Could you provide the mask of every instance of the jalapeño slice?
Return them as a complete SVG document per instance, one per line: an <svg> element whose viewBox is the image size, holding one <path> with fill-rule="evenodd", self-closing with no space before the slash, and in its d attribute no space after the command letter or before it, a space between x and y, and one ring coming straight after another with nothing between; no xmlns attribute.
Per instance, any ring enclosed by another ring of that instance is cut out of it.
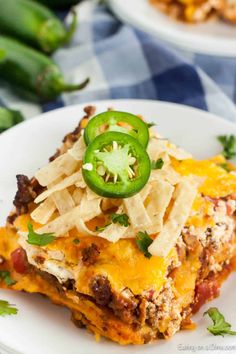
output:
<svg viewBox="0 0 236 354"><path fill-rule="evenodd" d="M96 136L108 131L113 131L125 133L130 135L137 139L146 149L149 139L149 132L147 124L135 115L129 113L117 111L108 111L97 115L90 120L84 132L84 139L87 146L94 140Z"/></svg>
<svg viewBox="0 0 236 354"><path fill-rule="evenodd" d="M89 145L85 153L82 170L84 179L88 186L96 193L104 197L115 198L125 198L133 196L141 190L145 185L149 178L151 170L151 165L149 157L145 149L136 139L129 135L119 132L106 132L96 137Z"/></svg>

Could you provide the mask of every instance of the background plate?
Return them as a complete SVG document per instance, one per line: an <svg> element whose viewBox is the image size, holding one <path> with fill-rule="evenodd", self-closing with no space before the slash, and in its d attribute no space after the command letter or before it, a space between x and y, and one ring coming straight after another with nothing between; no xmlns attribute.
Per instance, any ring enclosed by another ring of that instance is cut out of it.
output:
<svg viewBox="0 0 236 354"><path fill-rule="evenodd" d="M51 303L41 296L0 290L0 298L5 299L16 305L19 310L18 316L0 317L0 350L8 348L10 353L33 354L144 354L188 353L192 352L192 348L202 346L200 353L209 353L208 347L221 346L220 350L214 350L214 354L223 352L222 346L235 346L231 352L236 352L236 338L232 336L224 337L214 337L207 332L208 320L203 318L203 312L210 306L217 306L224 314L227 320L232 324L232 328L236 329L235 295L236 287L236 277L234 273L223 287L220 298L203 307L194 319L199 327L194 331L183 331L177 334L170 340L144 346L121 346L103 339L98 344L93 336L82 329L77 329L70 320L70 312ZM0 201L1 219L0 224L3 225L6 217L12 206L12 199L16 190L15 177L16 173L23 173L32 176L39 167L46 163L49 156L53 154L66 133L74 129L83 114L83 104L49 112L38 117L25 122L0 135L0 160L1 164L0 183ZM220 147L216 140L216 136L220 134L236 134L236 125L223 120L205 112L176 104L137 100L95 101L99 113L108 107L143 115L147 120L156 122L158 131L162 134L190 151L198 158L208 157L220 152Z"/></svg>
<svg viewBox="0 0 236 354"><path fill-rule="evenodd" d="M142 30L159 38L167 41L175 45L191 51L208 54L232 57L236 57L236 26L228 24L215 18L205 23L197 24L187 24L175 21L166 15L156 9L148 3L148 0L109 0L109 3L114 13L122 20Z"/></svg>

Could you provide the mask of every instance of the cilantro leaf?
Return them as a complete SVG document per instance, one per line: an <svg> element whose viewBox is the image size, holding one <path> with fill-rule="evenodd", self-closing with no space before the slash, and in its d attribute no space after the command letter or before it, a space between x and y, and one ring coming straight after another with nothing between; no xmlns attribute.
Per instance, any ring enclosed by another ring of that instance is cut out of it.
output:
<svg viewBox="0 0 236 354"><path fill-rule="evenodd" d="M31 223L29 223L28 226L28 232L29 230L27 242L30 244L40 246L44 246L52 242L53 242L56 237L52 234L54 233L47 233L39 234L34 231Z"/></svg>
<svg viewBox="0 0 236 354"><path fill-rule="evenodd" d="M225 170L225 171L230 172L231 170L228 164L226 163L221 163L217 165Z"/></svg>
<svg viewBox="0 0 236 354"><path fill-rule="evenodd" d="M111 216L112 223L118 223L123 226L128 227L130 224L128 215L124 213L123 214L119 214L113 213Z"/></svg>
<svg viewBox="0 0 236 354"><path fill-rule="evenodd" d="M163 159L161 158L157 159L156 161L152 160L151 165L151 169L155 170L157 169L161 169L163 167L164 163Z"/></svg>
<svg viewBox="0 0 236 354"><path fill-rule="evenodd" d="M18 313L18 309L12 306L15 306L8 303L10 302L4 300L0 300L0 316L13 315Z"/></svg>
<svg viewBox="0 0 236 354"><path fill-rule="evenodd" d="M221 144L223 148L223 153L222 151L223 156L227 159L230 159L236 156L236 136L232 135L224 135L216 137Z"/></svg>
<svg viewBox="0 0 236 354"><path fill-rule="evenodd" d="M136 237L136 243L139 249L143 254L144 252L144 256L148 258L151 258L152 255L149 253L148 248L150 246L153 241L150 237L146 231L144 232L138 232L138 235Z"/></svg>
<svg viewBox="0 0 236 354"><path fill-rule="evenodd" d="M147 123L148 128L150 128L157 125L155 124L157 123L151 122L149 123Z"/></svg>
<svg viewBox="0 0 236 354"><path fill-rule="evenodd" d="M230 324L226 322L224 317L219 311L216 307L211 307L213 308L209 308L205 313L204 311L204 315L208 314L211 319L212 319L213 323L214 324L208 327L207 326L207 330L214 335L220 335L224 336L224 334L235 335L236 335L236 331L231 331L231 326Z"/></svg>
<svg viewBox="0 0 236 354"><path fill-rule="evenodd" d="M73 241L74 244L79 244L80 242L81 241L77 238L76 237Z"/></svg>
<svg viewBox="0 0 236 354"><path fill-rule="evenodd" d="M110 223L107 224L101 227L96 226L95 231L97 231L101 232L105 230L107 226L108 228L108 226L112 224Z"/></svg>
<svg viewBox="0 0 236 354"><path fill-rule="evenodd" d="M1 271L0 272L0 278L4 280L5 284L8 286L14 285L17 282L11 278L10 273L11 272L3 270Z"/></svg>

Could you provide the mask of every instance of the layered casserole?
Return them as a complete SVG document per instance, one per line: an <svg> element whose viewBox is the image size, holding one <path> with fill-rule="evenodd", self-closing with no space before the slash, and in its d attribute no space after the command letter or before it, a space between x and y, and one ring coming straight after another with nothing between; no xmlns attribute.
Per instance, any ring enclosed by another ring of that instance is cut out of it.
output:
<svg viewBox="0 0 236 354"><path fill-rule="evenodd" d="M47 165L38 170L33 178L22 175L17 176L18 189L14 201L15 208L8 218L6 226L0 229L0 271L8 272L14 281L10 284L0 279L0 287L45 295L55 303L70 308L72 319L77 326L86 328L97 336L103 336L121 344L144 344L163 338L169 338L182 328L189 329L194 327L190 317L206 302L218 296L221 284L233 269L236 250L235 223L236 197L236 177L233 166L226 164L224 157L220 155L209 160L195 161L190 154L159 135L154 128L137 117L146 127L148 136L139 130L139 125L127 122L128 113L111 111L103 116L103 127L101 133L103 144L102 151L94 150L96 160L85 160L99 137L97 127L93 137L87 129L95 114L95 107L86 107L84 116L75 130L64 138L63 143ZM127 156L127 177L120 173ZM97 173L95 184L90 177L90 172ZM124 137L135 132L130 140ZM135 182L144 175L140 183ZM112 136L112 144L107 140ZM145 169L141 169L145 161Z"/></svg>

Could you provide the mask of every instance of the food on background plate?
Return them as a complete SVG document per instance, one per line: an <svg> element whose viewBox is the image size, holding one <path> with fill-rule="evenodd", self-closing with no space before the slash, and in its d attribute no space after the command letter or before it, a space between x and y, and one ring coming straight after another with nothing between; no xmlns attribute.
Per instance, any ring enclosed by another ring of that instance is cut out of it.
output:
<svg viewBox="0 0 236 354"><path fill-rule="evenodd" d="M74 324L84 326L97 336L101 335L121 344L144 344L160 338L170 338L181 328L192 328L191 317L206 302L218 296L221 284L232 270L236 251L235 222L236 196L236 180L235 169L221 154L209 160L195 161L190 154L159 135L151 125L147 124L139 117L123 112L109 111L95 116L95 107L85 107L86 114L73 132L66 135L62 145L50 159L49 164L39 169L31 179L23 175L17 175L18 190L14 200L15 210L9 215L6 226L0 229L0 287L9 289L47 295L54 303L68 307L71 311ZM213 308L207 311L214 323L208 330L216 333L215 325L224 317ZM5 314L17 310L5 302L2 306ZM224 151L229 151L228 140L224 139Z"/></svg>
<svg viewBox="0 0 236 354"><path fill-rule="evenodd" d="M234 1L226 0L207 0L203 1L193 0L147 0L155 7L165 13L171 17L185 22L194 23L203 22L214 16L232 23L232 24L236 23L236 5Z"/></svg>
<svg viewBox="0 0 236 354"><path fill-rule="evenodd" d="M25 42L38 48L47 53L51 53L57 49L70 41L76 28L77 17L74 11L71 27L67 30L62 22L55 16L53 12L42 5L30 0L7 0L9 1L0 0L0 32L13 36ZM17 22L15 19L17 16Z"/></svg>

